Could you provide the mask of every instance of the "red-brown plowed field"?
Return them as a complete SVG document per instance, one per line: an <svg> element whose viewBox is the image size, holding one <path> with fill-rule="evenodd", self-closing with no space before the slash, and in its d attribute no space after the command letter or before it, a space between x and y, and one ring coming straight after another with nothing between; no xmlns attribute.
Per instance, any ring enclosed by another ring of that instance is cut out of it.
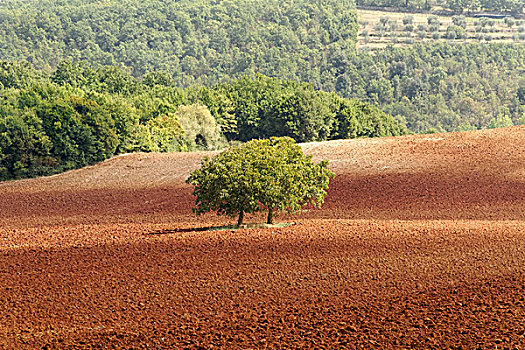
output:
<svg viewBox="0 0 525 350"><path fill-rule="evenodd" d="M205 231L207 227L227 224L233 221L211 215L193 217L191 190L183 181L205 154L139 154L119 156L98 165L51 177L0 184L0 349L283 349L525 349L525 127L516 127L489 131L305 144L303 149L318 159L328 159L336 175L322 210L307 209L301 216L280 217L284 221L295 221L297 225L272 229L249 229L233 231ZM262 221L261 215L248 220Z"/></svg>

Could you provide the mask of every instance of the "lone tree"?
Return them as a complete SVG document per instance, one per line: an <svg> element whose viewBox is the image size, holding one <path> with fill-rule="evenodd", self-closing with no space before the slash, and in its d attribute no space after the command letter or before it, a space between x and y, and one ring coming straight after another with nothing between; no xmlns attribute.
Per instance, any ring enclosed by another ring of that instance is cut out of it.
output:
<svg viewBox="0 0 525 350"><path fill-rule="evenodd" d="M334 175L327 167L329 162L325 161L314 163L311 155L304 155L300 147L289 137L274 138L264 140L253 140L238 146L234 146L212 158L205 157L201 164L201 168L192 172L186 182L195 186L193 193L196 198L196 208L194 212L201 214L211 211L216 211L218 215L226 215L232 217L238 216L237 226L242 225L245 213L253 213L265 210L268 212L267 223L272 224L275 215L282 211L295 212L299 211L303 205L311 204L319 208L324 201L330 180Z"/></svg>

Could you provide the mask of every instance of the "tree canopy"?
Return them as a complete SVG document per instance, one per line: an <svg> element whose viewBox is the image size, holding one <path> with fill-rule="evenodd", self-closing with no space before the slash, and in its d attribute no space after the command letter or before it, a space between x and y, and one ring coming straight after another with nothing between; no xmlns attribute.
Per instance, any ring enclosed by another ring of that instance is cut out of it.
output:
<svg viewBox="0 0 525 350"><path fill-rule="evenodd" d="M12 89L29 89L36 83L69 87L86 100L94 93L112 96L110 105L122 111L135 109L140 120L117 125L135 132L133 137L119 129L117 153L123 149L147 151L197 147L194 141L178 137L163 141L151 136L162 125L174 124L174 116L180 105L198 104L207 107L227 140L243 141L274 136L290 136L299 141L321 140L342 137L397 135L406 132L400 124L415 132L468 130L488 127L500 115L505 115L515 124L525 120L525 46L521 44L453 43L433 42L404 47L387 47L375 53L356 53L357 16L353 0L324 0L264 1L260 0L214 1L107 0L103 2L74 0L25 2L16 0L0 1L0 57L11 61L22 60L28 63L0 62L0 87ZM508 11L516 5L525 4L522 0L451 1L445 0L359 0L358 5L374 4L409 7L436 6L448 8ZM464 17L456 16L448 34L456 36L463 31ZM353 100L340 104L331 92ZM353 117L344 117L352 110Z"/></svg>
<svg viewBox="0 0 525 350"><path fill-rule="evenodd" d="M335 175L327 169L328 161L313 163L311 155L304 155L300 147L289 137L273 138L263 140L253 140L238 146L234 146L212 158L205 157L199 169L193 171L185 182L195 185L193 193L196 198L196 213L201 214L211 211L216 211L218 215L226 215L232 217L238 216L237 226L241 226L245 214L264 210L268 211L267 224L273 224L274 215L282 211L292 212L299 211L303 205L310 204L320 207L326 195L330 178Z"/></svg>

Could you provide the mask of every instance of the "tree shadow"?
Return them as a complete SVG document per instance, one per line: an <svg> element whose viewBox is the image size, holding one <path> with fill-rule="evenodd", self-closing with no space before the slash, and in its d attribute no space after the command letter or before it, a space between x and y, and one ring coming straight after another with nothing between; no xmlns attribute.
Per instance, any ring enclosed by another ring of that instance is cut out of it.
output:
<svg viewBox="0 0 525 350"><path fill-rule="evenodd" d="M147 232L143 234L145 235L164 235L180 233L201 232L209 231L214 229L214 226L209 226L207 227L190 227L186 228L168 229L159 230L151 232Z"/></svg>
<svg viewBox="0 0 525 350"><path fill-rule="evenodd" d="M207 227L191 227L171 229L166 229L150 232L143 233L145 235L164 235L180 233L202 232L211 231L241 230L245 229L249 229L276 228L281 228L293 225L295 225L295 222L289 222L285 223L268 224L262 223L248 223L240 226L234 225L205 226Z"/></svg>

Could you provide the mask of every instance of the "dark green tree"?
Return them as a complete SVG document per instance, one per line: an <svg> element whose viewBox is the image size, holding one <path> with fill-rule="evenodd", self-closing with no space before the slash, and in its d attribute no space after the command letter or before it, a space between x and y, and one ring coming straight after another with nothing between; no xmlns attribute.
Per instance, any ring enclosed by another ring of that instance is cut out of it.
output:
<svg viewBox="0 0 525 350"><path fill-rule="evenodd" d="M42 122L36 117L32 111L25 111L21 115L15 116L9 116L0 120L0 180L5 180L13 178L21 178L39 176L47 174L52 167L56 165L56 161L51 155L52 144L50 140L43 131Z"/></svg>

